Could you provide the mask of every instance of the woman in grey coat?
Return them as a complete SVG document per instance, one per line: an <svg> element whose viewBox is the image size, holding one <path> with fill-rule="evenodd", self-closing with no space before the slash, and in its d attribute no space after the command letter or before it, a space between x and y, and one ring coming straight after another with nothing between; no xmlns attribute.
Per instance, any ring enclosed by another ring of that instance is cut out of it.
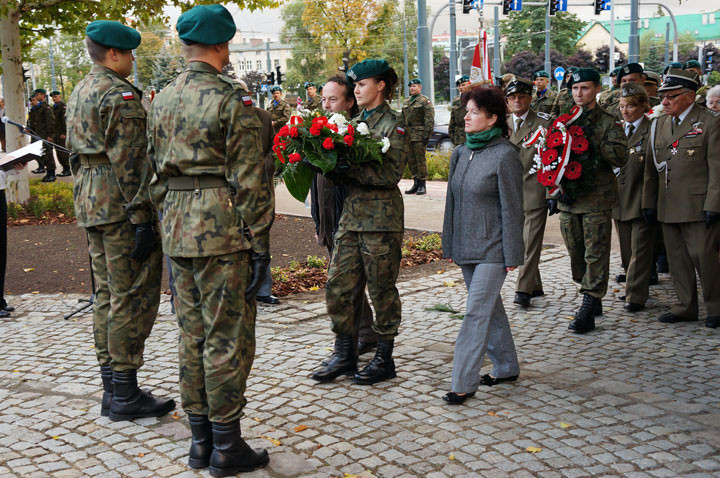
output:
<svg viewBox="0 0 720 478"><path fill-rule="evenodd" d="M460 266L468 291L466 313L456 342L452 376L452 390L443 397L449 403L460 404L474 395L479 384L491 386L501 382L516 380L519 374L519 366L507 316L503 307L500 291L507 273L523 263L524 251L522 234L523 224L522 168L516 148L507 139L506 107L504 96L498 87L482 88L467 91L461 98L467 109L465 119L466 143L455 148L451 158L443 230L443 256ZM480 378L479 374L486 351L494 366L491 373Z"/></svg>

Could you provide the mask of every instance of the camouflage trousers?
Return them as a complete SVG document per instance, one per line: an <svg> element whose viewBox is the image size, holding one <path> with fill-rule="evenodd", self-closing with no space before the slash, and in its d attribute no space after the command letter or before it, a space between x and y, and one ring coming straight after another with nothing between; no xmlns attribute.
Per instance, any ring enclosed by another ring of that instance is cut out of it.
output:
<svg viewBox="0 0 720 478"><path fill-rule="evenodd" d="M208 415L211 422L228 422L240 418L246 402L245 394L246 384L253 363L255 352L255 334L256 302L246 302L244 293L251 275L249 250L225 255L193 258L171 257L172 270L177 294L176 303L180 335L179 350L179 384L182 407L188 413Z"/></svg>
<svg viewBox="0 0 720 478"><path fill-rule="evenodd" d="M150 334L156 318L159 305L162 270L162 252L160 247L153 251L148 259L141 263L129 258L134 246L134 227L128 220L114 223L84 228L88 236L90 253L92 260L92 268L96 283L93 319L93 326L96 355L100 366L112 366L113 370L122 372L136 370L142 366L145 341ZM156 238L160 245L159 231Z"/></svg>
<svg viewBox="0 0 720 478"><path fill-rule="evenodd" d="M334 238L334 251L331 259L326 286L326 296L327 310L333 324L333 332L340 335L353 334L356 329L355 324L356 316L353 305L354 290L364 276L367 280L367 284L372 304L375 310L375 319L372 328L380 340L391 340L397 335L401 317L401 304L396 284L400 266L403 232L366 232L345 230L341 227Z"/></svg>
<svg viewBox="0 0 720 478"><path fill-rule="evenodd" d="M408 167L414 179L419 180L426 180L428 175L426 157L426 142L412 141L410 144L410 153L408 156Z"/></svg>
<svg viewBox="0 0 720 478"><path fill-rule="evenodd" d="M606 294L608 285L610 252L612 224L610 211L581 214L576 214L560 211L560 222L561 232L571 260L572 279L581 285L580 293L600 299Z"/></svg>

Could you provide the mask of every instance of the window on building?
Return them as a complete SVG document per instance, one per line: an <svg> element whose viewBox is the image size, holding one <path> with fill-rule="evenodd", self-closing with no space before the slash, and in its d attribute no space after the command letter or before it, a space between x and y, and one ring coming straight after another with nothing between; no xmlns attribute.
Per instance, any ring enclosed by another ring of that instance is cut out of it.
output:
<svg viewBox="0 0 720 478"><path fill-rule="evenodd" d="M712 13L708 15L709 19L709 24L715 24L715 13Z"/></svg>
<svg viewBox="0 0 720 478"><path fill-rule="evenodd" d="M644 22L644 28L649 28L649 19L645 19Z"/></svg>
<svg viewBox="0 0 720 478"><path fill-rule="evenodd" d="M257 60L257 71L262 71L262 60Z"/></svg>
<svg viewBox="0 0 720 478"><path fill-rule="evenodd" d="M275 59L274 61L274 65L275 67L279 67L280 65L280 61L279 59Z"/></svg>
<svg viewBox="0 0 720 478"><path fill-rule="evenodd" d="M244 69L244 63L243 61L239 61L236 66L239 71L245 70Z"/></svg>

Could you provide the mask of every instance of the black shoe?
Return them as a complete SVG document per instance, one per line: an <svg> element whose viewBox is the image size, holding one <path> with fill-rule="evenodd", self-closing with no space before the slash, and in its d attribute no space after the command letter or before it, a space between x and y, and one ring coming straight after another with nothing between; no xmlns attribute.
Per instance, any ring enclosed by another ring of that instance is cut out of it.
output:
<svg viewBox="0 0 720 478"><path fill-rule="evenodd" d="M581 334L587 333L595 328L595 322L594 318L597 311L597 305L601 301L587 294L584 294L583 298L583 302L580 308L576 314L574 320L569 324L568 329L576 333Z"/></svg>
<svg viewBox="0 0 720 478"><path fill-rule="evenodd" d="M14 307L9 305L6 303L4 306L0 307L0 310L3 310L7 312L12 312L16 309Z"/></svg>
<svg viewBox="0 0 720 478"><path fill-rule="evenodd" d="M212 477L222 477L233 476L241 472L248 472L266 466L270 460L266 449L253 450L244 440L241 435L239 420L235 420L227 423L212 422L212 441L213 447L209 463L209 472Z"/></svg>
<svg viewBox="0 0 720 478"><path fill-rule="evenodd" d="M416 193L416 195L425 195L426 193L426 181L424 180L418 180L418 185Z"/></svg>
<svg viewBox="0 0 720 478"><path fill-rule="evenodd" d="M36 169L31 171L34 174L44 174L46 173L46 169L42 166L41 166Z"/></svg>
<svg viewBox="0 0 720 478"><path fill-rule="evenodd" d="M110 420L115 421L125 421L132 420L136 418L157 417L163 416L171 411L175 408L175 404L174 400L165 398L154 398L151 393L139 389L137 385L137 370L122 372L112 371L113 394L110 406L109 415Z"/></svg>
<svg viewBox="0 0 720 478"><path fill-rule="evenodd" d="M7 318L11 316L10 312L9 312L5 310L0 310L0 318Z"/></svg>
<svg viewBox="0 0 720 478"><path fill-rule="evenodd" d="M334 350L328 364L313 374L311 378L319 382L329 382L341 375L354 375L357 371L357 358L355 354L353 334L337 335L336 337Z"/></svg>
<svg viewBox="0 0 720 478"><path fill-rule="evenodd" d="M365 368L359 372L355 373L354 380L355 384L370 385L384 380L391 379L396 377L395 365L392 356L394 345L394 340L379 340L375 356Z"/></svg>
<svg viewBox="0 0 720 478"><path fill-rule="evenodd" d="M449 392L443 396L443 400L451 404L462 404L466 400L474 396L475 392L468 393L463 395L459 395L454 392Z"/></svg>
<svg viewBox="0 0 720 478"><path fill-rule="evenodd" d="M660 273L669 273L669 265L667 260L667 256L666 254L662 254L657 257L656 263L657 267L657 272Z"/></svg>
<svg viewBox="0 0 720 478"><path fill-rule="evenodd" d="M52 182L56 181L56 179L55 170L48 169L46 173L46 176L40 181L45 182Z"/></svg>
<svg viewBox="0 0 720 478"><path fill-rule="evenodd" d="M63 170L59 173L56 175L59 177L66 177L71 175L72 174L70 169L68 168L63 168Z"/></svg>
<svg viewBox="0 0 720 478"><path fill-rule="evenodd" d="M708 316L706 319L705 326L709 328L716 328L720 327L720 316Z"/></svg>
<svg viewBox="0 0 720 478"><path fill-rule="evenodd" d="M417 178L413 180L413 185L410 189L405 191L405 194L415 194L417 191L419 186Z"/></svg>
<svg viewBox="0 0 720 478"><path fill-rule="evenodd" d="M615 279L618 283L622 283L626 282L626 274L622 273L623 274L618 274Z"/></svg>
<svg viewBox="0 0 720 478"><path fill-rule="evenodd" d="M516 292L514 298L513 303L517 304L524 308L528 308L530 305L531 299L531 295L523 292Z"/></svg>
<svg viewBox="0 0 720 478"><path fill-rule="evenodd" d="M256 296L256 300L263 303L272 305L276 305L280 303L279 299L275 296L271 295L267 296Z"/></svg>
<svg viewBox="0 0 720 478"><path fill-rule="evenodd" d="M634 313L644 309L645 307L644 305L630 302L629 302L624 305L624 308L626 311Z"/></svg>
<svg viewBox="0 0 720 478"><path fill-rule="evenodd" d="M597 302L593 311L594 316L601 316L603 315L603 311L601 299L596 299Z"/></svg>
<svg viewBox="0 0 720 478"><path fill-rule="evenodd" d="M659 281L658 276L651 276L649 280L649 284L650 286L657 285Z"/></svg>
<svg viewBox="0 0 720 478"><path fill-rule="evenodd" d="M202 415L188 414L189 421L192 434L192 438L189 453L188 464L191 468L196 469L207 468L210 462L210 458L213 450L213 440L212 427L211 423L206 415Z"/></svg>
<svg viewBox="0 0 720 478"><path fill-rule="evenodd" d="M363 355L369 352L377 347L377 342L370 342L358 341L358 356Z"/></svg>
<svg viewBox="0 0 720 478"><path fill-rule="evenodd" d="M531 297L533 298L537 297L541 297L545 295L543 290L541 288L540 290L536 290L531 293Z"/></svg>
<svg viewBox="0 0 720 478"><path fill-rule="evenodd" d="M105 417L110 415L109 413L113 395L112 368L109 366L100 366L103 389L103 393L101 405L101 416Z"/></svg>
<svg viewBox="0 0 720 478"><path fill-rule="evenodd" d="M658 321L662 323L670 323L689 322L693 322L699 320L696 318L685 318L677 316L671 313L667 313L658 317Z"/></svg>
<svg viewBox="0 0 720 478"><path fill-rule="evenodd" d="M481 377L480 385L489 386L493 386L505 382L513 382L518 379L519 375L501 378L494 378L489 375L490 374L486 374Z"/></svg>

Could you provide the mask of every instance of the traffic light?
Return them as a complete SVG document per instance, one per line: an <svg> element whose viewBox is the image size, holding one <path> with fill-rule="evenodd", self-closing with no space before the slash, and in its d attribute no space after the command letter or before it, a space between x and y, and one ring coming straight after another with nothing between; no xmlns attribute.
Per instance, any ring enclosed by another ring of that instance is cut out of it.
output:
<svg viewBox="0 0 720 478"><path fill-rule="evenodd" d="M463 14L469 14L472 9L472 0L463 0Z"/></svg>
<svg viewBox="0 0 720 478"><path fill-rule="evenodd" d="M595 15L599 15L602 11L609 10L610 10L611 0L594 0L594 11Z"/></svg>
<svg viewBox="0 0 720 478"><path fill-rule="evenodd" d="M276 66L276 80L278 85L281 85L282 83L282 75L281 68L278 64L278 66Z"/></svg>
<svg viewBox="0 0 720 478"><path fill-rule="evenodd" d="M558 0L549 0L548 9L548 15L551 16L555 16L558 9Z"/></svg>
<svg viewBox="0 0 720 478"><path fill-rule="evenodd" d="M275 73L273 72L271 72L266 75L267 81L269 85L274 85L275 83Z"/></svg>
<svg viewBox="0 0 720 478"><path fill-rule="evenodd" d="M508 15L511 10L511 8L512 0L502 0L502 11L503 15Z"/></svg>
<svg viewBox="0 0 720 478"><path fill-rule="evenodd" d="M714 55L714 51L707 51L706 54L705 69L705 73L711 72L712 71L714 66L713 63Z"/></svg>
<svg viewBox="0 0 720 478"><path fill-rule="evenodd" d="M28 69L24 67L22 67L23 79L23 83L24 83L31 79L31 77L30 73Z"/></svg>

